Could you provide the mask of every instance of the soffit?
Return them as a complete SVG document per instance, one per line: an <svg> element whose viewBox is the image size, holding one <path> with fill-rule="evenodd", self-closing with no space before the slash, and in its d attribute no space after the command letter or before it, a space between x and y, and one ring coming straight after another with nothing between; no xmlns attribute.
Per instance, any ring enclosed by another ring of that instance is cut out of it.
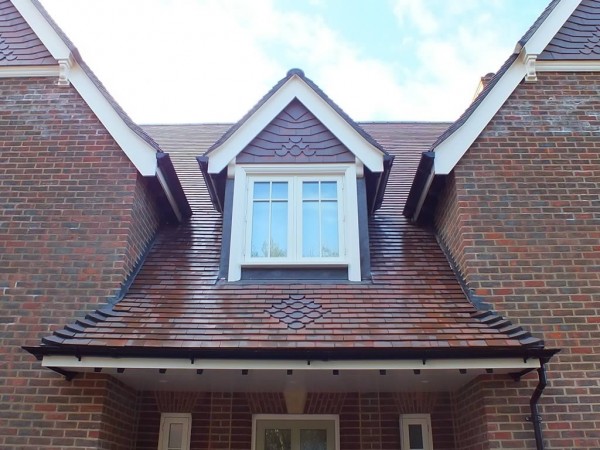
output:
<svg viewBox="0 0 600 450"><path fill-rule="evenodd" d="M231 392L282 392L293 390L316 392L394 392L400 388L403 392L454 391L480 375L491 374L521 374L540 367L540 361L537 357L526 360L515 358L481 359L429 360L425 364L421 360L388 361L226 361L196 359L192 365L190 360L139 359L83 357L79 360L74 357L58 357L44 357L43 365L50 368L56 368L73 373L98 372L108 374L138 390L161 390Z"/></svg>

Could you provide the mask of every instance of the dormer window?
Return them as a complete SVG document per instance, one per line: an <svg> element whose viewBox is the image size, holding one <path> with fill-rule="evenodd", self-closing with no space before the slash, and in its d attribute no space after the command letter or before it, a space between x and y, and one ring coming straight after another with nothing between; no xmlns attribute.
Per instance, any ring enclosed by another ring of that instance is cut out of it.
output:
<svg viewBox="0 0 600 450"><path fill-rule="evenodd" d="M198 158L215 207L224 214L224 226L220 276L230 281L265 279L327 279L359 281L369 278L369 247L367 216L380 206L392 160L377 143L350 119L298 70L292 70L244 119L234 126L203 156Z"/></svg>
<svg viewBox="0 0 600 450"><path fill-rule="evenodd" d="M229 280L241 278L243 268L251 267L304 268L332 267L347 268L349 280L360 281L360 265L359 232L357 210L356 168L354 164L293 165L236 165L234 187L229 268Z"/></svg>

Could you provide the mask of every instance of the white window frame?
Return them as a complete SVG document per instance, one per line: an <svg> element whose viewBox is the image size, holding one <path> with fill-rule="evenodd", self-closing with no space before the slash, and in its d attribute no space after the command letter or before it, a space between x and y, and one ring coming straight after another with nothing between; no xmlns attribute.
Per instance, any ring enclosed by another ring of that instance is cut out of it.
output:
<svg viewBox="0 0 600 450"><path fill-rule="evenodd" d="M347 267L349 281L361 281L360 258L360 241L358 223L357 185L356 181L357 171L355 164L298 164L290 165L274 164L272 165L235 165L233 170L234 180L234 188L229 263L228 281L240 281L242 267ZM338 207L339 245L340 257L324 258L320 257L310 258L301 257L302 242L295 242L295 236L301 236L300 211L302 204L301 193L296 192L295 198L289 192L288 215L288 258L251 258L250 253L252 197L252 182L261 181L285 181L297 183L304 181L329 181L338 180ZM291 252L290 245L294 245L296 249Z"/></svg>
<svg viewBox="0 0 600 450"><path fill-rule="evenodd" d="M401 450L410 450L409 441L409 425L421 425L424 442L424 450L433 450L433 445L431 423L431 418L429 414L405 414L400 416L400 417Z"/></svg>
<svg viewBox="0 0 600 450"><path fill-rule="evenodd" d="M333 450L340 450L339 419L338 415L302 414L253 414L252 431L252 441L251 450L261 450L257 448L258 431L264 430L265 426L275 426L284 422L289 422L290 424L299 426L304 422L319 422L327 424L328 437L333 439Z"/></svg>
<svg viewBox="0 0 600 450"><path fill-rule="evenodd" d="M191 413L162 413L161 415L158 450L168 450L168 429L171 424L181 423L183 425L182 440L182 445L181 450L190 450L191 431L192 417Z"/></svg>
<svg viewBox="0 0 600 450"><path fill-rule="evenodd" d="M344 213L345 209L343 196L344 188L344 181L342 176L314 176L291 175L287 176L248 176L247 213L246 239L243 259L244 264L269 266L278 265L310 265L345 264L345 246ZM301 223L303 200L301 191L303 182L319 182L321 181L335 181L337 185L337 195L336 199L338 212L338 245L339 255L335 257L302 257L303 241L302 225ZM258 182L288 182L288 195L287 200L288 206L287 257L252 257L251 252L253 196L253 185Z"/></svg>

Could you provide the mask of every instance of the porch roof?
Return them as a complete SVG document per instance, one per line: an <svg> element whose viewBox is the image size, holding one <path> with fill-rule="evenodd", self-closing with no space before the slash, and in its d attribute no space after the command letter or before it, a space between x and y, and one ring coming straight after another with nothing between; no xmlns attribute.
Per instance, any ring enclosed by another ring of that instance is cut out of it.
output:
<svg viewBox="0 0 600 450"><path fill-rule="evenodd" d="M448 127L448 123L362 123L362 127L397 159L390 176L383 206L370 220L372 281L359 283L273 282L227 283L217 279L219 264L221 215L215 212L195 160L229 128L229 124L148 126L144 129L169 152L194 211L193 217L185 224L163 229L126 295L121 301L97 311L44 339L42 346L30 350L39 355L98 352L108 355L129 353L142 349L154 352L211 351L233 356L244 352L297 351L355 352L362 349L388 351L395 355L424 351L460 356L461 352L475 350L491 355L526 355L542 349L542 342L495 313L478 311L467 299L433 232L410 224L401 214L421 154Z"/></svg>

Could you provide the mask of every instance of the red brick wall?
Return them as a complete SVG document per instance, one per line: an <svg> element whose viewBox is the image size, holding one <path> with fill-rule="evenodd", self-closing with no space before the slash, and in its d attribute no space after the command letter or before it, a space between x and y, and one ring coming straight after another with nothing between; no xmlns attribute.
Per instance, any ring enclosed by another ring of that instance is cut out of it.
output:
<svg viewBox="0 0 600 450"><path fill-rule="evenodd" d="M598 343L600 339L600 203L600 74L540 74L538 83L520 85L457 166L446 187L436 219L440 236L450 250L470 288L502 313L544 339L547 347L558 347L564 349L549 366L549 386L542 399L543 430L548 449L600 449L600 416L598 407L600 403ZM502 414L507 422L520 422L518 427L503 426L513 449L532 448L530 423L523 425L523 414ZM530 398L534 383L517 390L511 388L511 399Z"/></svg>
<svg viewBox="0 0 600 450"><path fill-rule="evenodd" d="M81 427L63 416L62 406L91 398L77 387L86 380L67 383L47 369L42 369L32 356L22 350L21 345L38 345L42 337L103 303L116 294L158 226L158 215L135 168L89 109L73 87L56 86L54 78L42 79L0 79L0 147L3 153L0 168L0 318L1 353L0 358L0 422L7 433L0 433L0 448L39 448L38 437L42 437L47 448L62 448L71 444L75 448L89 448L99 437L95 418L83 420ZM74 387L76 394L60 396Z"/></svg>
<svg viewBox="0 0 600 450"><path fill-rule="evenodd" d="M103 377L105 393L103 397L103 405L100 432L99 438L100 442L99 448L110 450L129 450L135 447L139 411L138 396L135 390L129 387L109 376Z"/></svg>
<svg viewBox="0 0 600 450"><path fill-rule="evenodd" d="M431 413L434 445L437 450L455 450L452 410L449 392L428 395L376 393L308 394L305 412L312 414L338 414L340 422L340 448L347 450L358 450L375 449L398 450L400 446L399 414ZM155 450L158 443L160 418L160 412L192 412L192 427L191 448L201 448L239 450L251 448L252 434L252 414L281 414L282 395L278 393L253 394L239 393L204 393L199 395L195 404L188 411L160 406L155 392L144 392L141 396L137 450ZM315 399L320 401L320 409Z"/></svg>

